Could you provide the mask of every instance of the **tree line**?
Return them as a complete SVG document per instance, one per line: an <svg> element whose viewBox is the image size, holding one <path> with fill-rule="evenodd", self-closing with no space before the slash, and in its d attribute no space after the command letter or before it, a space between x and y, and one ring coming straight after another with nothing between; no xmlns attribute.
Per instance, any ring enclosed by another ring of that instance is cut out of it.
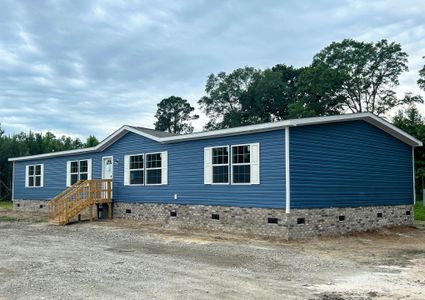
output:
<svg viewBox="0 0 425 300"><path fill-rule="evenodd" d="M8 158L13 157L25 156L46 153L91 147L95 146L99 143L96 137L91 135L83 142L78 138L73 139L73 138L65 136L57 137L51 132L41 133L35 133L31 131L27 133L23 132L11 135L5 135L5 132L0 123L0 199L11 199L12 169L12 164L8 162Z"/></svg>

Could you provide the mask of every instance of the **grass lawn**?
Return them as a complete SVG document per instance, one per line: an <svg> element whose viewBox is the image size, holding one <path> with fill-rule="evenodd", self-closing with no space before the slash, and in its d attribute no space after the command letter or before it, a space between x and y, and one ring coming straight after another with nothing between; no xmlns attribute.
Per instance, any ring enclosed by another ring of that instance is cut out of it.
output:
<svg viewBox="0 0 425 300"><path fill-rule="evenodd" d="M425 207L424 207L422 202L417 201L414 207L414 212L415 218L416 220L425 221Z"/></svg>
<svg viewBox="0 0 425 300"><path fill-rule="evenodd" d="M1 201L0 199L0 208L7 209L12 209L13 207L13 205L11 201Z"/></svg>

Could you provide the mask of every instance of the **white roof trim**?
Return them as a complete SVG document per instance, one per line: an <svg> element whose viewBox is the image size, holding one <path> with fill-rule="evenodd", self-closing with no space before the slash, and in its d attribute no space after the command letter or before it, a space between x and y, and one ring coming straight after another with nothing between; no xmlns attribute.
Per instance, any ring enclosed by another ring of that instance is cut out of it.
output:
<svg viewBox="0 0 425 300"><path fill-rule="evenodd" d="M381 118L371 113L358 113L354 114L350 114L331 116L294 119L275 122L224 129L212 131L202 132L170 137L161 138L162 143L166 143L206 138L220 136L236 135L250 133L274 130L281 128L289 127L310 125L330 123L359 120L363 120L372 124L408 144L412 146L422 146L422 142L414 137Z"/></svg>
<svg viewBox="0 0 425 300"><path fill-rule="evenodd" d="M128 132L132 132L160 143L171 143L210 138L222 136L228 136L268 131L289 127L341 122L357 120L363 120L372 124L402 141L414 147L418 146L422 146L422 142L398 128L390 123L375 115L370 113L359 113L353 114L296 119L253 125L218 130L202 132L166 137L157 137L146 133L130 126L123 126L103 140L102 142L95 147L50 153L13 158L9 158L9 161L20 161L27 160L42 159L60 156L65 156L102 151L112 144Z"/></svg>

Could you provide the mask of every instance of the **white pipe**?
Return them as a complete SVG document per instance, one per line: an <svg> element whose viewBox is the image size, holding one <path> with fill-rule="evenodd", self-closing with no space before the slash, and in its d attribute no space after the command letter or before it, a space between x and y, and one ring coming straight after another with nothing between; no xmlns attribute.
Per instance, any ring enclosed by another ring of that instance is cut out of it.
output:
<svg viewBox="0 0 425 300"><path fill-rule="evenodd" d="M14 200L15 180L15 163L13 160L12 167L12 198L11 196L12 200L11 198L12 202Z"/></svg>
<svg viewBox="0 0 425 300"><path fill-rule="evenodd" d="M414 204L416 204L416 193L415 176L415 158L414 149L416 148L412 147L412 163L413 179L413 194Z"/></svg>
<svg viewBox="0 0 425 300"><path fill-rule="evenodd" d="M285 130L285 177L286 197L286 204L285 202L286 213L290 213L290 157L289 148L290 150L289 143L290 139L289 138L289 127L286 127Z"/></svg>

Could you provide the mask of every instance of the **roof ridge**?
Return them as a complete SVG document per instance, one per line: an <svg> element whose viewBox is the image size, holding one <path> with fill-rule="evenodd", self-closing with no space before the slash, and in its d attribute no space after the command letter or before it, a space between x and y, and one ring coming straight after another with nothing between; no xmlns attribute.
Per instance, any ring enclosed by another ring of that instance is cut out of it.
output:
<svg viewBox="0 0 425 300"><path fill-rule="evenodd" d="M154 135L158 137L167 137L180 136L180 134L172 133L165 131L158 130L141 126L125 125L126 126L127 126L140 131L149 131L152 135L154 131L155 133Z"/></svg>

